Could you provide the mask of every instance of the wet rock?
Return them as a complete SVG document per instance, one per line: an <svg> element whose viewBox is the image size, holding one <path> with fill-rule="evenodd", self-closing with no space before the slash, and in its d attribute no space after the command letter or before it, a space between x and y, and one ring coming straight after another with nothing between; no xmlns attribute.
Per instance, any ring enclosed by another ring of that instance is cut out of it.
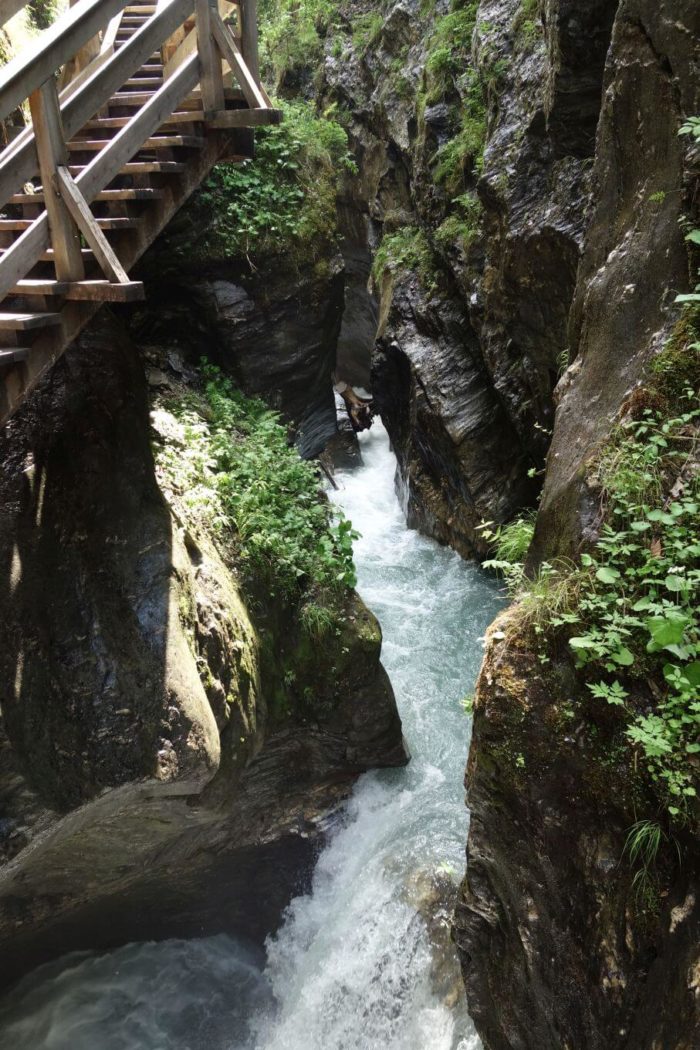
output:
<svg viewBox="0 0 700 1050"><path fill-rule="evenodd" d="M325 641L323 662L282 600L262 593L254 604L242 596L235 563L188 514L187 502L158 484L150 444L148 386L138 351L104 313L58 364L5 430L0 484L4 509L0 532L3 565L0 752L0 981L9 982L33 965L71 949L113 946L127 941L228 930L262 939L274 927L291 895L303 888L327 822L359 773L373 765L395 765L407 761L393 694L380 661L381 633L375 619L352 593L340 612L342 627ZM154 416L156 440L186 452L178 422L163 409ZM151 348L149 358L175 388L183 379Z"/></svg>
<svg viewBox="0 0 700 1050"><path fill-rule="evenodd" d="M486 553L487 546L478 528L485 520L508 518L529 496L523 461L516 436L483 368L475 335L466 314L454 300L426 297L415 277L385 284L382 299L388 309L382 320L373 363L373 386L377 408L390 434L398 462L397 486L408 515L409 524L450 545L467 557Z"/></svg>
<svg viewBox="0 0 700 1050"><path fill-rule="evenodd" d="M473 737L466 782L471 814L467 872L455 918L455 937L461 959L470 1012L488 1050L560 1048L595 1050L691 1050L700 1031L696 997L691 976L700 964L700 910L697 905L698 854L679 867L672 848L659 854L655 870L655 904L645 904L633 882L635 871L624 851L628 831L638 818L640 785L628 763L616 760L608 742L605 717L578 698L565 663L545 670L536 658L533 641L514 608L490 628L485 661L477 684Z"/></svg>

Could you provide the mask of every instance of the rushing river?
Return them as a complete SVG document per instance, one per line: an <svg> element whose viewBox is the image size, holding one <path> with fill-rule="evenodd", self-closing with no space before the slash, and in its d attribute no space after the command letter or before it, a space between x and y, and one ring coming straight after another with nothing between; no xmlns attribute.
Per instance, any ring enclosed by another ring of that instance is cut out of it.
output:
<svg viewBox="0 0 700 1050"><path fill-rule="evenodd" d="M293 901L280 931L268 942L266 958L228 937L131 945L107 954L76 953L30 974L0 1005L0 1050L476 1050L480 1045L465 1011L454 962L445 956L445 921L430 930L423 916L435 909L435 890L457 879L463 867L467 822L462 786L470 726L459 701L471 691L481 657L481 636L503 601L493 582L452 553L407 528L393 489L395 464L384 429L377 424L362 440L364 467L338 475L339 490L332 494L362 534L355 547L360 592L384 627L383 659L394 686L413 760L406 769L367 774L358 782L342 822L318 861L310 894Z"/></svg>

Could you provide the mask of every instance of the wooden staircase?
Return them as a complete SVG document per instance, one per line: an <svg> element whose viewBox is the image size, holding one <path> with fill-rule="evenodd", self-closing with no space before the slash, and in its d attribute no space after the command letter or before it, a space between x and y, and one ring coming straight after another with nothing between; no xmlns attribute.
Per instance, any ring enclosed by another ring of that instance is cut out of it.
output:
<svg viewBox="0 0 700 1050"><path fill-rule="evenodd" d="M241 162L252 155L252 128L280 120L259 80L256 0L160 0L146 4L135 0L77 0L66 14L36 39L30 54L17 56L0 71L0 120L28 100L32 122L0 154L0 398L0 425L4 424L104 302L126 302L143 298L143 284L130 280L127 273L220 158ZM22 3L0 3L0 17L15 13Z"/></svg>

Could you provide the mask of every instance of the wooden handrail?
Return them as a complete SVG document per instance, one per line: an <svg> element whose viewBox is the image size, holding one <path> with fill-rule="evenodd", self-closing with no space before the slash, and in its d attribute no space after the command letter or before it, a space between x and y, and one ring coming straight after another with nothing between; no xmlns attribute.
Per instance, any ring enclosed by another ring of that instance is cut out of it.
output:
<svg viewBox="0 0 700 1050"><path fill-rule="evenodd" d="M88 203L104 188L144 141L159 128L165 119L193 89L199 81L199 56L194 53L137 113L131 122L118 133L80 174L76 180L76 185ZM38 259L49 244L49 228L47 212L43 212L14 243L0 261L0 298L6 294Z"/></svg>
<svg viewBox="0 0 700 1050"><path fill-rule="evenodd" d="M36 41L37 47L29 49L11 60L0 72L0 119L4 119L95 36L115 14L128 5L129 0L80 0L77 4L69 10L51 26L40 34Z"/></svg>
<svg viewBox="0 0 700 1050"><path fill-rule="evenodd" d="M88 77L61 107L61 115L66 135L70 140L122 84L141 67L148 58L194 10L194 0L166 0L158 10L133 36L127 43L111 56ZM31 133L19 143L12 145L0 155L0 204L5 201L24 183L38 173L38 162L34 137Z"/></svg>

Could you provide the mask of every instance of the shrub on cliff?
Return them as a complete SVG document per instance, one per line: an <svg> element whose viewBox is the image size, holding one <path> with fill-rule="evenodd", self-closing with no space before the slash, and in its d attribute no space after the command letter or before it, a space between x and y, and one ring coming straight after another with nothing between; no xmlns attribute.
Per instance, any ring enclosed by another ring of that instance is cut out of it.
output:
<svg viewBox="0 0 700 1050"><path fill-rule="evenodd" d="M676 333L653 363L647 385L631 398L625 416L590 468L590 478L600 491L601 519L599 538L576 564L565 562L540 565L534 578L526 575L523 565L532 524L524 521L487 533L494 541L497 557L488 564L506 574L522 617L535 630L540 661L547 665L564 644L575 660L580 684L596 699L616 709L633 764L645 770L655 793L674 818L689 818L697 796L700 770L700 614L696 600L700 585L700 472L700 415L697 317L689 314L680 320Z"/></svg>
<svg viewBox="0 0 700 1050"><path fill-rule="evenodd" d="M317 466L301 460L296 450L288 445L286 429L275 414L262 401L245 397L213 366L204 366L204 393L164 400L163 405L178 423L178 436L155 450L162 487L174 489L193 513L193 519L212 528L224 544L234 544L246 578L292 599L301 599L312 589L329 598L356 584L352 552L354 534L348 520L333 517L329 503L320 490Z"/></svg>
<svg viewBox="0 0 700 1050"><path fill-rule="evenodd" d="M197 239L181 248L182 253L208 259L245 257L255 267L276 252L295 264L318 258L323 247L333 242L336 232L336 200L339 172L352 166L346 132L336 121L317 116L309 103L282 103L285 118L280 126L261 129L256 134L256 159L242 164L218 164L193 203L192 227L197 230Z"/></svg>

